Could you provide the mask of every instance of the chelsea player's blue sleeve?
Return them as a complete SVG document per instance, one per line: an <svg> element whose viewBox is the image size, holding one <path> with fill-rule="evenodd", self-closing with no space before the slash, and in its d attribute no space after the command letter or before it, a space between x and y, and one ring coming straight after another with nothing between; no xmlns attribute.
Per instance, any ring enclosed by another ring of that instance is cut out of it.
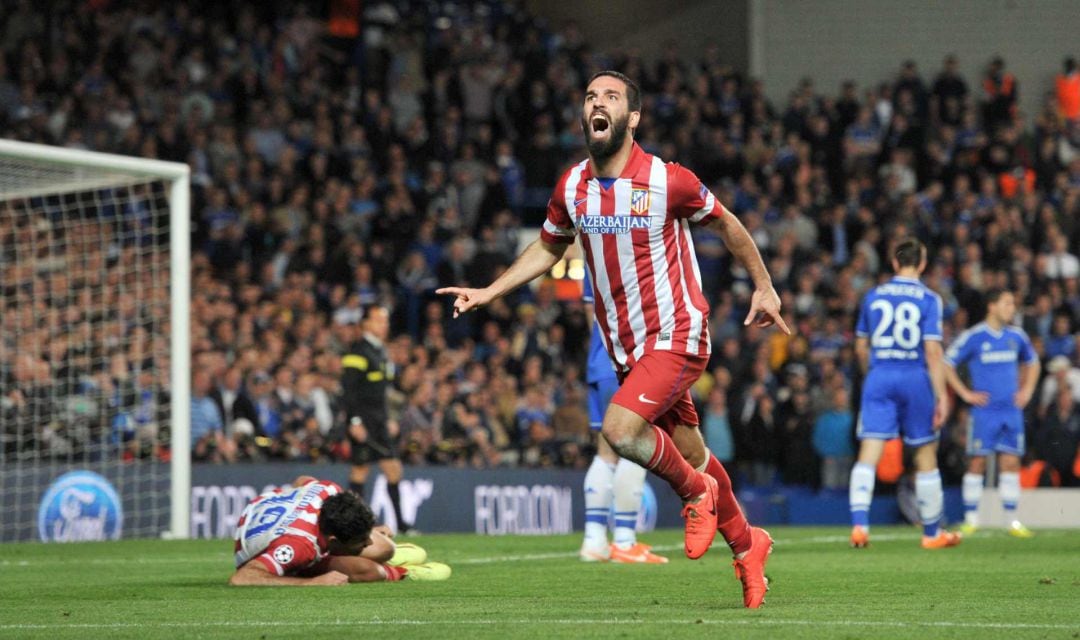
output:
<svg viewBox="0 0 1080 640"><path fill-rule="evenodd" d="M1038 356L1035 351L1030 339L1026 333L1022 329L1018 329L1017 332L1021 338L1019 348L1019 361L1026 366L1038 360Z"/></svg>
<svg viewBox="0 0 1080 640"><path fill-rule="evenodd" d="M856 323L855 332L857 337L867 337L869 334L867 306L867 302L871 296L873 289L864 296L859 308L859 311Z"/></svg>
<svg viewBox="0 0 1080 640"><path fill-rule="evenodd" d="M945 362L949 365L955 368L966 362L971 356L971 340L972 330L969 329L961 334L950 346L946 352L945 357Z"/></svg>
<svg viewBox="0 0 1080 640"><path fill-rule="evenodd" d="M924 315L921 324L921 330L924 341L929 340L941 341L943 339L942 320L942 302L940 297L936 293L930 292Z"/></svg>

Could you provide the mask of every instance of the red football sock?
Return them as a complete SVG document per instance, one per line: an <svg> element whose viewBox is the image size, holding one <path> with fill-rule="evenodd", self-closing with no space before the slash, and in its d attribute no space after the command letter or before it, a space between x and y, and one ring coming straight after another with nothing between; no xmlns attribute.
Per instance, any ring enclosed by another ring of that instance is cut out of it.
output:
<svg viewBox="0 0 1080 640"><path fill-rule="evenodd" d="M668 482L683 501L696 497L706 491L705 480L683 457L668 434L660 428L653 426L656 441L654 453L645 467Z"/></svg>
<svg viewBox="0 0 1080 640"><path fill-rule="evenodd" d="M398 567L387 564L383 564L382 567L386 575L386 581L398 581L403 579L407 573L407 569L403 567Z"/></svg>
<svg viewBox="0 0 1080 640"><path fill-rule="evenodd" d="M735 555L749 550L752 542L750 526L737 501L733 492L730 479L724 467L716 457L710 453L710 458L706 467L705 472L717 480L719 486L719 490L717 503L718 529Z"/></svg>

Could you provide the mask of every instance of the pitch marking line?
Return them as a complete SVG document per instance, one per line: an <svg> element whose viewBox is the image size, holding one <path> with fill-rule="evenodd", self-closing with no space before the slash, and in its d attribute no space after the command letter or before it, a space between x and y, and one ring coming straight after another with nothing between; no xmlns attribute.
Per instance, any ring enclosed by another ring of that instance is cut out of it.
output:
<svg viewBox="0 0 1080 640"><path fill-rule="evenodd" d="M1037 629L1042 630L1074 630L1076 625L1047 623L1023 623L965 622L932 621L928 622L848 620L833 620L813 621L797 619L773 619L760 617L752 619L685 619L663 620L629 619L563 619L471 620L449 621L425 620L357 620L295 621L219 621L112 623L68 623L0 624L0 630L94 630L117 629L176 629L212 627L221 628L282 628L315 626L348 627L364 626L377 627L441 626L604 625L650 625L781 626L908 628L912 627L1013 630Z"/></svg>

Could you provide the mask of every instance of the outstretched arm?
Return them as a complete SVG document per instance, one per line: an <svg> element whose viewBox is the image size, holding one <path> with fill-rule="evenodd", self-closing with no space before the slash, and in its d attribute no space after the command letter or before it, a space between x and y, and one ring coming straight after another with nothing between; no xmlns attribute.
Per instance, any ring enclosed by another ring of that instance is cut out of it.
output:
<svg viewBox="0 0 1080 640"><path fill-rule="evenodd" d="M744 324L749 325L753 322L760 327L767 327L776 324L786 333L790 335L791 331L783 319L780 312L781 304L779 297L773 286L771 278L752 237L735 215L725 211L724 215L715 218L709 225L717 230L726 246L747 270L756 287L751 299L751 307Z"/></svg>
<svg viewBox="0 0 1080 640"><path fill-rule="evenodd" d="M552 268L564 254L568 244L558 243L549 243L538 238L524 250L509 268L492 283L485 288L479 289L448 287L437 289L435 293L457 296L454 305L454 317L485 305L543 274Z"/></svg>
<svg viewBox="0 0 1080 640"><path fill-rule="evenodd" d="M252 560L241 566L230 578L228 583L232 586L339 586L349 583L349 577L338 571L331 571L312 578L303 578L287 576L279 576L272 573L260 562Z"/></svg>

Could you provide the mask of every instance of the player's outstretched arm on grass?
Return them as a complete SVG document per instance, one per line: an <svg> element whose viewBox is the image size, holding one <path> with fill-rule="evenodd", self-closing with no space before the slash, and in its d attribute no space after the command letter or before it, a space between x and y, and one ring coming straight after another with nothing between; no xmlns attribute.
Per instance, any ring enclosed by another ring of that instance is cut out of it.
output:
<svg viewBox="0 0 1080 640"><path fill-rule="evenodd" d="M230 577L229 582L230 586L340 586L349 583L349 575L333 570L311 578L305 578L286 576L279 576L272 573L258 561L250 561L241 567Z"/></svg>
<svg viewBox="0 0 1080 640"><path fill-rule="evenodd" d="M345 576L349 583L381 582L388 580L387 570L382 563L361 556L331 556L328 560L328 566L330 572Z"/></svg>
<svg viewBox="0 0 1080 640"><path fill-rule="evenodd" d="M437 288L436 293L456 296L453 315L455 318L462 314L479 308L504 295L550 270L564 254L568 244L556 244L537 239L522 252L510 267L491 284L481 289L454 287Z"/></svg>
<svg viewBox="0 0 1080 640"><path fill-rule="evenodd" d="M788 335L792 333L781 315L781 301L773 286L771 277L751 236L736 216L725 209L725 213L709 224L717 230L726 246L747 270L756 287L751 299L751 307L744 324L749 326L752 322L759 327L767 327L775 324Z"/></svg>

